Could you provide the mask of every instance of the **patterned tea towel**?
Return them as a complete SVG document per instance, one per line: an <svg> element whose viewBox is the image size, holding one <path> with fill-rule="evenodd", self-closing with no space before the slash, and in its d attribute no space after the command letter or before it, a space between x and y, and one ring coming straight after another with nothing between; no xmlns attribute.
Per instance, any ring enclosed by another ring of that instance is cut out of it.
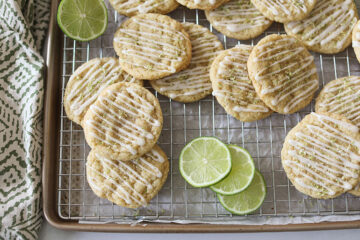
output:
<svg viewBox="0 0 360 240"><path fill-rule="evenodd" d="M50 0L0 0L0 239L37 239L42 220L41 197L41 173L43 130L42 120L43 109L44 78L43 80L44 61L40 53L48 26L50 10Z"/></svg>

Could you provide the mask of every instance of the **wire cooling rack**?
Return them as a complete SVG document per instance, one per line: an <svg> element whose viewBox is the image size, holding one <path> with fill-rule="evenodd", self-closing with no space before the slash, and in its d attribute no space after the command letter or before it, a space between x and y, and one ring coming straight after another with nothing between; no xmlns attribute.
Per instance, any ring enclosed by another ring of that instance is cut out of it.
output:
<svg viewBox="0 0 360 240"><path fill-rule="evenodd" d="M85 140L82 128L69 120L66 115L62 104L61 109L60 144L60 154L58 174L57 199L58 213L61 218L83 221L115 221L132 223L137 220L162 220L166 221L187 220L214 222L224 222L236 220L242 221L250 216L234 216L225 210L218 201L215 194L208 188L193 188L184 181L178 170L178 158L181 150L186 143L197 136L215 136L227 143L237 144L248 149L254 159L256 166L264 176L267 184L267 194L266 199L261 208L251 216L264 218L291 217L350 215L360 215L360 199L348 194L329 200L317 200L304 195L297 191L287 178L281 164L280 153L286 134L307 114L314 110L314 102L298 113L290 115L273 114L269 117L263 120L251 123L240 122L227 114L212 95L202 100L194 103L186 104L175 102L159 94L145 84L158 98L162 108L164 119L163 129L158 143L165 151L171 164L168 179L160 193L145 207L133 210L120 207L104 199L98 198L91 190L86 180L85 165L87 155L90 149ZM125 17L115 13L109 5L109 22L107 31L103 36L88 43L77 42L64 36L62 67L62 95L63 97L66 84L74 70L83 63L95 57L116 56L112 44L113 34ZM321 86L334 79L351 75L360 75L360 66L357 62L353 51L351 47L336 55L322 55L313 53L317 67ZM232 47L241 42L226 37L216 31L206 19L203 11L197 10L191 10L180 7L169 15L182 22L193 22L208 27L223 43L225 49ZM255 44L266 35L274 33L284 33L283 25L274 23L271 28L259 37L249 41L241 41L242 44Z"/></svg>

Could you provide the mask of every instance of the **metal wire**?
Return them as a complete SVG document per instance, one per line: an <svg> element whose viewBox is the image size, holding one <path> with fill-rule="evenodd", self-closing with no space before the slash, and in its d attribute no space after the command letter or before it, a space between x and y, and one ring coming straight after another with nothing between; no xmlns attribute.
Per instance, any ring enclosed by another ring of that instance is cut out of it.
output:
<svg viewBox="0 0 360 240"><path fill-rule="evenodd" d="M209 135L218 137L225 142L236 144L247 148L253 157L257 167L264 175L267 185L267 197L261 208L252 215L265 217L294 216L359 215L360 211L360 198L347 194L331 200L319 200L310 198L298 192L287 178L281 166L280 151L286 134L307 114L314 110L314 103L296 114L288 115L280 115L275 113L266 119L252 123L243 123L226 114L212 95L196 103L184 104L174 102L156 92L146 85L158 98L163 111L164 125L158 144L167 152L171 166L169 176L165 185L159 194L152 200L148 206L135 210L123 208L94 195L86 180L85 164L87 155L90 149L85 141L83 130L79 126L67 119L62 103L60 134L60 154L58 174L57 198L58 213L62 219L106 221L110 220L130 222L137 219L174 220L180 219L212 221L221 220L223 221L246 218L246 216L233 216L220 205L215 195L211 190L194 188L186 183L182 178L178 169L178 157L181 149L187 142L195 137ZM97 57L116 56L112 46L113 34L124 18L114 12L109 5L109 22L107 32L100 38L89 43L76 42L64 36L62 71L62 97L67 82L73 72L78 66L92 58ZM329 81L339 77L354 75L359 75L360 67L356 60L353 50L349 48L343 53L335 55L326 55L314 54L322 87ZM218 36L224 45L225 49L233 47L240 42L226 37L214 30L205 18L204 12L197 10L191 10L181 7L169 15L178 20L184 22L194 22L207 27ZM266 35L273 33L283 33L283 26L275 23L271 28L258 38L240 43L253 45Z"/></svg>

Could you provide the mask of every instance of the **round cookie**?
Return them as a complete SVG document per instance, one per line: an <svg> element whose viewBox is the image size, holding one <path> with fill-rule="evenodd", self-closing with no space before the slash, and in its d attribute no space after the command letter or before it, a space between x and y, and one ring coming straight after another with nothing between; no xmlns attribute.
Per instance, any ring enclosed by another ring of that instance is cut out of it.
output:
<svg viewBox="0 0 360 240"><path fill-rule="evenodd" d="M316 100L316 104L315 106L316 112L324 112L335 113L344 116L354 124L360 127L360 77L353 76L349 77L346 77L334 80L325 85Z"/></svg>
<svg viewBox="0 0 360 240"><path fill-rule="evenodd" d="M113 83L124 82L132 82L141 85L143 84L142 80L137 80L122 70L120 66L117 58L108 57L106 58L95 58L83 64L78 68L75 71L71 76L66 86L64 97L64 108L69 119L81 125L85 114L91 104L95 102L96 99L102 90Z"/></svg>
<svg viewBox="0 0 360 240"><path fill-rule="evenodd" d="M149 81L153 88L161 94L166 96L176 101L187 103L197 101L212 93L209 71L211 64L219 52L223 50L223 46L216 36L205 27L192 23L183 23L184 28L188 33L190 37L192 46L192 60L188 68L180 72L158 80Z"/></svg>
<svg viewBox="0 0 360 240"><path fill-rule="evenodd" d="M250 0L260 12L269 19L282 23L284 23L292 21L301 20L307 17L310 13L316 4L316 0L288 0L284 1L274 0Z"/></svg>
<svg viewBox="0 0 360 240"><path fill-rule="evenodd" d="M129 208L135 208L147 205L154 196L159 192L166 180L169 170L169 162L166 155L160 147L155 144L154 148L142 156L134 160L124 162L114 159L107 158L95 150L91 151L88 156L86 166L87 178L89 185L95 194L101 198L105 198L118 205Z"/></svg>
<svg viewBox="0 0 360 240"><path fill-rule="evenodd" d="M224 3L228 2L230 0L177 0L180 4L186 6L187 8L194 9L210 10L214 9L218 7Z"/></svg>
<svg viewBox="0 0 360 240"><path fill-rule="evenodd" d="M262 39L253 49L251 53L247 64L249 76L259 97L264 101L267 106L278 113L287 114L295 113L309 104L319 86L318 77L316 68L313 57L303 45L297 40L290 36L273 34Z"/></svg>
<svg viewBox="0 0 360 240"><path fill-rule="evenodd" d="M110 86L102 91L94 104L90 107L85 116L83 122L83 126L86 140L90 147L105 156L119 160L125 161L137 158L149 151L155 144L161 132L163 120L161 108L157 98L149 91L143 87L132 83L118 83Z"/></svg>
<svg viewBox="0 0 360 240"><path fill-rule="evenodd" d="M353 29L352 36L352 46L356 55L357 59L359 62L360 64L360 22L359 20Z"/></svg>
<svg viewBox="0 0 360 240"><path fill-rule="evenodd" d="M174 10L178 7L179 3L175 0L149 0L145 1L141 0L109 0L110 3L115 10L120 14L125 15L129 17L139 14L148 13L153 13L166 14Z"/></svg>
<svg viewBox="0 0 360 240"><path fill-rule="evenodd" d="M172 74L186 68L191 60L191 43L188 35L181 24L175 20L165 15L155 14L150 13L148 14L143 14L132 17L123 23L115 33L113 44L116 52L120 60L120 64L124 70L133 76L140 79L155 80Z"/></svg>
<svg viewBox="0 0 360 240"><path fill-rule="evenodd" d="M311 14L305 19L298 21L290 22L284 25L286 33L297 38L310 50L321 53L328 54L335 54L342 51L351 44L351 36L352 30L358 18L357 10L353 0L318 0Z"/></svg>
<svg viewBox="0 0 360 240"><path fill-rule="evenodd" d="M241 40L247 40L258 36L266 30L272 23L272 21L263 16L261 12L254 7L250 0L233 0L227 3L226 3L220 7L210 11L205 12L207 20L213 25L214 28L228 37L229 37Z"/></svg>
<svg viewBox="0 0 360 240"><path fill-rule="evenodd" d="M359 129L344 117L335 114L325 113L320 114L316 113L311 113L304 118L298 125L289 132L285 140L281 154L282 164L288 177L298 191L315 198L323 199L334 198L352 189L359 183L360 163L360 140Z"/></svg>
<svg viewBox="0 0 360 240"><path fill-rule="evenodd" d="M253 47L246 45L237 45L236 47L223 51L214 61L211 67L210 73L211 83L212 81L213 94L222 107L226 110L226 112L241 121L247 122L259 120L271 115L272 111L265 105L257 95L251 81L248 77L247 66L247 61Z"/></svg>

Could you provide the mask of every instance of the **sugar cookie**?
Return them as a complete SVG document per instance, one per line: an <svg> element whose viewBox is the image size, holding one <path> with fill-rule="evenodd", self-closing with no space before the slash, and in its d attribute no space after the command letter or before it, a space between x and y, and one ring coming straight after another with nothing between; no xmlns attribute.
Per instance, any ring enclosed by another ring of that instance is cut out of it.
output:
<svg viewBox="0 0 360 240"><path fill-rule="evenodd" d="M139 157L152 149L156 142L162 129L163 118L159 102L155 96L145 88L133 83L118 83L110 86L102 91L95 103L91 105L84 118L83 125L86 139L88 144L98 152L105 156L122 161L130 160Z"/></svg>
<svg viewBox="0 0 360 240"><path fill-rule="evenodd" d="M286 138L281 154L282 164L289 179L300 192L315 198L326 199L338 196L352 189L359 183L360 163L360 140L359 129L344 117L335 114L325 113L319 114L315 113L311 113L304 118L297 126L290 131Z"/></svg>
<svg viewBox="0 0 360 240"><path fill-rule="evenodd" d="M250 121L255 121L269 116L272 112L261 100L257 95L251 81L248 77L247 66L247 60L253 47L246 45L237 45L236 47L223 51L214 61L211 68L210 74L213 90L213 94L222 107L231 115L241 121L249 122Z"/></svg>
<svg viewBox="0 0 360 240"><path fill-rule="evenodd" d="M136 208L142 206L146 206L149 202L159 191L165 182L169 171L169 162L165 154L159 146L155 145L154 148L147 153L137 159L125 162L103 156L103 155L95 150L91 150L88 156L86 166L87 178L89 185L97 196L108 199L110 201L120 206L131 208Z"/></svg>
<svg viewBox="0 0 360 240"><path fill-rule="evenodd" d="M258 36L266 30L272 23L272 21L268 19L258 10L255 7L250 0L233 0L229 2L224 4L220 7L210 11L206 11L206 17L213 26L214 28L228 37L235 38L241 40L247 40Z"/></svg>
<svg viewBox="0 0 360 240"><path fill-rule="evenodd" d="M132 17L123 23L116 32L114 38L114 48L120 59L120 64L125 71L137 78L151 80L158 79L175 73L187 67L191 60L191 43L188 35L181 24L175 20L165 15L155 14L150 13L148 14L143 14Z"/></svg>
<svg viewBox="0 0 360 240"><path fill-rule="evenodd" d="M260 98L264 101L266 105L275 111L284 114L290 114L298 111L308 105L311 101L315 93L319 86L317 71L314 61L314 58L300 42L294 38L286 35L277 35L273 34L262 39L253 49L251 53L247 64L249 76L253 83L255 89Z"/></svg>
<svg viewBox="0 0 360 240"><path fill-rule="evenodd" d="M189 34L193 50L192 51L192 60L188 68L180 72L158 80L150 81L151 86L160 93L176 101L183 102L192 102L197 101L207 96L212 92L209 71L212 62L221 50L223 50L223 46L216 36L203 26L191 23L183 23L184 28Z"/></svg>
<svg viewBox="0 0 360 240"><path fill-rule="evenodd" d="M79 124L82 124L83 117L91 104L94 103L97 97L104 88L114 83L123 82L131 82L143 85L142 81L134 78L121 69L118 59L110 57L106 58L95 58L83 64L78 68L75 71L71 76L66 86L64 97L64 108L69 119Z"/></svg>
<svg viewBox="0 0 360 240"><path fill-rule="evenodd" d="M358 17L356 6L352 0L318 0L314 9L308 17L300 21L296 21L285 24L285 29L288 35L294 36L298 39L310 50L321 53L328 54L334 54L342 51L351 44L351 38L352 30L357 21Z"/></svg>

